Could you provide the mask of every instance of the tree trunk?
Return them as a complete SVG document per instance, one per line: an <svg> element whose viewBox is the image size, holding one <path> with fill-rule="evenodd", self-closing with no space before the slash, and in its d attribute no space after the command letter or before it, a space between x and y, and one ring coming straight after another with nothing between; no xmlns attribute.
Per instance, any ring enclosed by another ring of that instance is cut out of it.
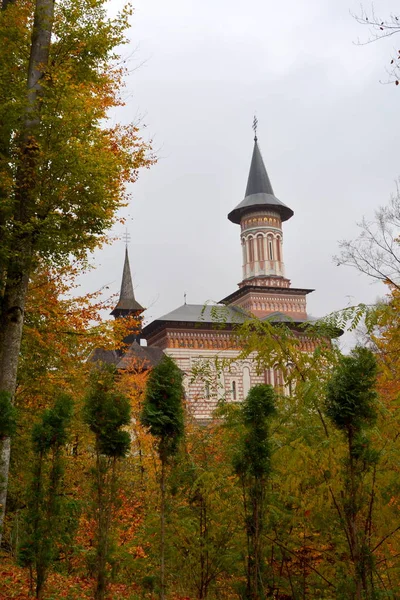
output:
<svg viewBox="0 0 400 600"><path fill-rule="evenodd" d="M210 571L208 547L208 526L207 503L203 493L199 491L200 499L199 505L200 511L199 530L200 552L200 571L199 594L198 596L199 600L204 600L208 594L208 588L210 581Z"/></svg>
<svg viewBox="0 0 400 600"><path fill-rule="evenodd" d="M247 526L248 553L247 562L247 598L253 600L259 600L263 595L262 562L263 551L262 542L264 500L264 493L265 481L256 477L251 485L249 504L248 511L245 507Z"/></svg>
<svg viewBox="0 0 400 600"><path fill-rule="evenodd" d="M14 289L10 290L10 286L7 282L6 290L1 302L1 318L0 325L1 329L0 344L0 390L5 391L13 398L15 393L18 361L20 351L23 322L24 307L29 276L26 274L20 279L19 284L13 286ZM0 544L1 544L3 524L5 513L7 494L11 446L11 442L10 438L5 438L1 444L0 481Z"/></svg>
<svg viewBox="0 0 400 600"><path fill-rule="evenodd" d="M12 233L13 241L9 250L10 259L4 274L6 281L3 295L0 299L0 390L7 392L13 400L16 387L18 359L20 352L26 295L32 263L33 249L32 235L27 226L35 205L36 181L36 173L40 152L39 146L35 138L36 132L40 124L40 107L42 91L42 78L48 65L52 30L54 18L54 0L36 0L34 20L31 39L30 56L27 78L27 101L19 138L19 165L17 171L15 185L15 202L13 214L14 229ZM5 512L11 444L9 439L3 441L1 452L0 477L0 543ZM1 8L5 9L10 2L3 0Z"/></svg>
<svg viewBox="0 0 400 600"><path fill-rule="evenodd" d="M103 600L106 592L106 564L107 560L106 551L106 540L107 534L106 530L107 510L106 502L107 490L107 469L105 459L100 453L98 441L96 439L96 474L97 480L96 484L97 490L97 504L96 508L97 518L97 536L96 569L96 579L95 600Z"/></svg>
<svg viewBox="0 0 400 600"><path fill-rule="evenodd" d="M351 550L353 558L355 577L355 598L358 600L369 597L368 590L368 584L366 575L365 552L363 548L363 544L360 538L361 531L359 529L358 518L359 509L357 508L359 499L358 498L359 492L356 479L357 478L356 469L354 462L354 432L351 427L348 431L349 462L350 496L350 509L348 517L349 529L349 537L351 544Z"/></svg>
<svg viewBox="0 0 400 600"><path fill-rule="evenodd" d="M160 520L161 528L160 551L160 599L165 600L165 515L166 493L166 466L165 461L163 458L161 461L161 509Z"/></svg>

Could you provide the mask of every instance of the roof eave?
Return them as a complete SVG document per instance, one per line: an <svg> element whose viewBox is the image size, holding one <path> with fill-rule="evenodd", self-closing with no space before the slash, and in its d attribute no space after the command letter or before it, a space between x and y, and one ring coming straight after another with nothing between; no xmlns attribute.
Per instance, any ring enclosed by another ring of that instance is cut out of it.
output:
<svg viewBox="0 0 400 600"><path fill-rule="evenodd" d="M294 211L288 207L282 204L273 204L267 202L263 204L258 203L250 204L243 206L240 204L228 214L228 219L232 222L236 224L240 224L242 218L246 213L253 212L256 210L271 210L278 213L281 217L281 221L287 221L294 215Z"/></svg>
<svg viewBox="0 0 400 600"><path fill-rule="evenodd" d="M268 286L256 286L249 284L236 290L218 302L221 304L228 305L233 300L241 297L246 295L250 291L262 292L265 291L277 293L283 295L291 294L296 295L306 295L315 291L314 289L302 288L292 288Z"/></svg>

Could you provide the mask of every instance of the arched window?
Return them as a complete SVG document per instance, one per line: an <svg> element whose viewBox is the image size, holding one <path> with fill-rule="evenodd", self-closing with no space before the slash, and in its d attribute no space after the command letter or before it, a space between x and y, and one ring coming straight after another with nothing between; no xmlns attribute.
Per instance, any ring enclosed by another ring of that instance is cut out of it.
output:
<svg viewBox="0 0 400 600"><path fill-rule="evenodd" d="M218 374L217 383L218 389L217 393L219 399L224 398L225 400L225 382L224 375L222 371L221 370Z"/></svg>
<svg viewBox="0 0 400 600"><path fill-rule="evenodd" d="M246 398L251 386L250 369L246 365L243 369L243 395L244 399Z"/></svg>
<svg viewBox="0 0 400 600"><path fill-rule="evenodd" d="M247 263L246 262L246 242L243 238L242 241L242 248L243 264Z"/></svg>
<svg viewBox="0 0 400 600"><path fill-rule="evenodd" d="M283 387L283 379L282 372L279 368L275 368L274 373L274 387L281 391Z"/></svg>
<svg viewBox="0 0 400 600"><path fill-rule="evenodd" d="M262 235L258 235L257 237L258 253L258 257L259 261L263 261L265 260L264 253L264 239Z"/></svg>
<svg viewBox="0 0 400 600"><path fill-rule="evenodd" d="M281 238L279 237L276 238L277 250L277 259L280 263L281 261Z"/></svg>
<svg viewBox="0 0 400 600"><path fill-rule="evenodd" d="M208 401L210 398L210 384L211 383L207 382L205 384L205 397Z"/></svg>
<svg viewBox="0 0 400 600"><path fill-rule="evenodd" d="M231 388L232 390L232 400L235 401L237 400L237 387L235 379L234 381L233 379Z"/></svg>
<svg viewBox="0 0 400 600"><path fill-rule="evenodd" d="M254 238L250 237L248 239L248 262L250 262L250 263L254 262L254 254L253 239Z"/></svg>
<svg viewBox="0 0 400 600"><path fill-rule="evenodd" d="M273 246L273 242L271 238L268 238L268 248L269 260L273 260L274 259Z"/></svg>

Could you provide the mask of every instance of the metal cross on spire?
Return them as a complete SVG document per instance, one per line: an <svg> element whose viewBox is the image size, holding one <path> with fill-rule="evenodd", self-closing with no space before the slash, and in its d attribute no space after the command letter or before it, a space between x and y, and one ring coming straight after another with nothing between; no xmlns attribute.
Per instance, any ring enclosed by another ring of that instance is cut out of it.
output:
<svg viewBox="0 0 400 600"><path fill-rule="evenodd" d="M127 228L126 228L124 233L123 236L123 240L125 243L126 249L130 240L130 235Z"/></svg>
<svg viewBox="0 0 400 600"><path fill-rule="evenodd" d="M257 134L258 120L255 114L254 116L253 123L252 127L254 131L254 141L257 141Z"/></svg>

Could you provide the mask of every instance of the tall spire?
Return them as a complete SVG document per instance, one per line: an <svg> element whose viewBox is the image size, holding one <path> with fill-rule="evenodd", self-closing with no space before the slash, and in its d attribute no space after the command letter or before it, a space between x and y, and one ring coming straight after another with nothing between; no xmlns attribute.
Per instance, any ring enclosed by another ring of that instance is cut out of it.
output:
<svg viewBox="0 0 400 600"><path fill-rule="evenodd" d="M245 197L259 193L265 193L273 196L274 194L264 163L257 141L257 135L255 135L254 142L254 146L246 189Z"/></svg>
<svg viewBox="0 0 400 600"><path fill-rule="evenodd" d="M242 217L246 214L255 210L272 210L279 213L282 221L288 220L294 214L292 210L275 197L271 183L268 176L258 144L257 129L257 120L256 117L253 126L255 132L254 145L247 185L244 199L228 214L228 218L232 223L240 224Z"/></svg>
<svg viewBox="0 0 400 600"><path fill-rule="evenodd" d="M115 318L132 314L141 314L145 309L137 302L135 298L132 280L127 246L126 245L125 254L125 258L119 300L116 306L111 313Z"/></svg>

